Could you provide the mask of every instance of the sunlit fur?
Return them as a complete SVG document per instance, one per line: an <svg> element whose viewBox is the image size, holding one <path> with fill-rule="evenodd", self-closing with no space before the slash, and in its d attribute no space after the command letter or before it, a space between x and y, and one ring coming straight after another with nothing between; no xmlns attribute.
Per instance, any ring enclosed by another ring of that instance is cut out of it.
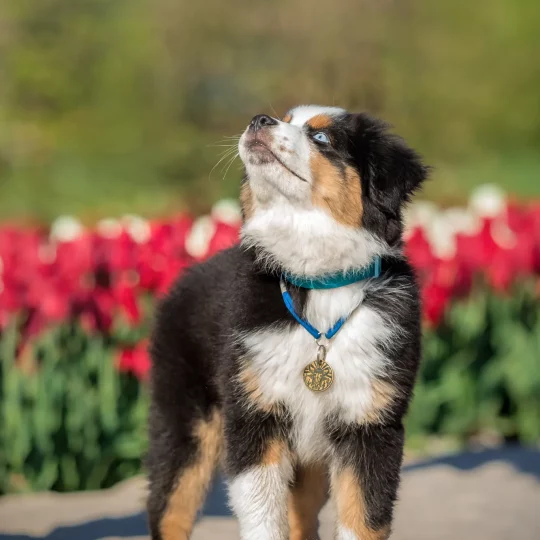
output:
<svg viewBox="0 0 540 540"><path fill-rule="evenodd" d="M239 152L246 168L240 195L244 219L240 244L191 269L180 278L160 305L152 341L152 398L149 460L150 495L148 505L153 540L186 539L193 522L193 495L180 488L200 478L199 485L191 489L199 499L208 482L208 466L214 461L223 438L225 470L229 479L231 505L238 518L242 540L283 540L314 527L331 476L332 496L338 506L336 530L339 538L350 540L385 540L390 533L393 507L398 487L404 437L402 419L408 407L420 357L420 308L415 277L402 251L402 208L427 175L419 157L378 120L334 107L301 106L288 111L282 119L256 116L239 139ZM375 256L383 257L382 276L329 290L308 290L287 285L297 312L323 332L341 318L348 320L328 345L327 361L334 371L334 382L326 392L314 393L303 384L302 369L316 358L317 344L311 335L293 319L282 302L279 281L284 272L310 277L360 268L370 264ZM301 471L317 470L317 496L313 501L296 486ZM201 426L223 426L221 437L201 438ZM297 515L287 515L291 485L297 499ZM207 441L215 441L216 450L210 452Z"/></svg>

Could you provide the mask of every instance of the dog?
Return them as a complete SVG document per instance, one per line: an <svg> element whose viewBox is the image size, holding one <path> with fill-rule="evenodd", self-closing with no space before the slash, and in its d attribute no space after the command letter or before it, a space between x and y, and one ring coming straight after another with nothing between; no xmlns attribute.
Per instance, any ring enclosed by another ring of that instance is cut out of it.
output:
<svg viewBox="0 0 540 540"><path fill-rule="evenodd" d="M421 312L417 282L403 250L403 207L427 177L428 170L417 153L381 121L363 113L351 113L338 107L298 106L279 119L262 114L255 116L239 140L239 154L246 168L240 195L243 219L240 244L186 270L159 305L151 343L151 406L149 422L150 443L147 464L150 490L147 506L152 540L187 540L216 468L221 462L228 479L230 504L238 519L242 540L309 540L318 538L318 514L330 494L335 502L337 540L383 540L390 536L394 503L399 483L404 441L403 417L407 411L421 355Z"/></svg>

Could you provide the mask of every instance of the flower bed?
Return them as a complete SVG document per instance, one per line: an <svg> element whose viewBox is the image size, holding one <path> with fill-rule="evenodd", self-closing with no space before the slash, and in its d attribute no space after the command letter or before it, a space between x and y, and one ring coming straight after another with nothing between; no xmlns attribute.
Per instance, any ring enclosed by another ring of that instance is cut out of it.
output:
<svg viewBox="0 0 540 540"><path fill-rule="evenodd" d="M184 216L167 221L148 222L133 216L99 222L95 229L87 230L74 218L60 218L47 230L0 226L0 410L3 428L0 432L0 492L33 489L71 490L107 486L138 471L146 440L144 427L147 399L144 384L149 365L146 341L153 302L183 269L237 242L240 217L236 204L225 201L215 206L210 216L194 219ZM421 281L425 323L425 357L415 399L408 418L409 445L421 444L427 435L449 435L455 440L517 438L524 441L540 441L540 318L539 314L540 236L540 204L510 204L495 189L485 188L474 194L467 208L440 210L428 203L414 204L407 216L406 248Z"/></svg>

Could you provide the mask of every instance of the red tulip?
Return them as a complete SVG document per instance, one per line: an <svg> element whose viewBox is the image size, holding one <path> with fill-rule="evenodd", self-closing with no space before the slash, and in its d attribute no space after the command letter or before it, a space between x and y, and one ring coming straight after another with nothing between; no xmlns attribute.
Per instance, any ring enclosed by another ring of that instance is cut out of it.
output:
<svg viewBox="0 0 540 540"><path fill-rule="evenodd" d="M217 222L215 232L209 244L209 253L212 254L231 247L237 243L239 239L239 228L225 223Z"/></svg>
<svg viewBox="0 0 540 540"><path fill-rule="evenodd" d="M429 324L434 326L440 323L450 299L450 289L442 285L434 283L431 283L422 289L422 304L425 317Z"/></svg>
<svg viewBox="0 0 540 540"><path fill-rule="evenodd" d="M145 341L132 348L128 348L121 350L117 358L117 366L120 372L124 372L133 373L139 380L146 380L148 376L151 364L148 352L148 343Z"/></svg>
<svg viewBox="0 0 540 540"><path fill-rule="evenodd" d="M127 283L121 283L114 289L114 297L122 313L130 323L134 325L139 323L141 319L141 311L138 304L135 287Z"/></svg>
<svg viewBox="0 0 540 540"><path fill-rule="evenodd" d="M108 228L101 224L94 232L81 230L74 236L60 236L35 228L22 229L7 225L0 228L0 329L4 328L15 315L22 314L26 335L38 334L46 325L76 320L89 332L111 332L114 317L119 314L135 327L142 322L141 302L143 295L163 295L186 267L238 242L239 223L224 218L217 210L212 216L198 221L194 228L192 218L184 216L167 221L158 221L149 224L138 218L127 218L110 224ZM452 299L468 294L475 276L481 275L497 291L506 292L515 280L527 276L540 274L540 204L519 205L511 201L504 210L481 219L481 229L475 233L456 233L456 251L451 258L438 258L425 231L417 227L407 234L406 251L418 275L422 290L425 318L431 324L438 324ZM144 353L135 347L131 353L133 362L143 365Z"/></svg>

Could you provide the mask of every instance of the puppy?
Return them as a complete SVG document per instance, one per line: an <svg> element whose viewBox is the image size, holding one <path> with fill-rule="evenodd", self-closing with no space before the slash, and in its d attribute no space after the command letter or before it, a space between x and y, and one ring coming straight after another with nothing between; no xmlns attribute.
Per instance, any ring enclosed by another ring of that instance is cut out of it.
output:
<svg viewBox="0 0 540 540"><path fill-rule="evenodd" d="M389 537L405 438L402 421L410 399L421 354L419 294L414 275L402 249L402 208L426 177L426 169L415 152L376 119L334 107L302 106L290 110L281 120L264 115L255 116L239 140L239 152L246 168L241 190L243 221L240 244L185 272L159 306L151 349L152 358L148 506L151 533L153 540L187 540L218 462L222 461L229 481L230 503L238 519L242 540L309 540L318 538L318 513L331 493L337 510L336 539L382 540Z"/></svg>

